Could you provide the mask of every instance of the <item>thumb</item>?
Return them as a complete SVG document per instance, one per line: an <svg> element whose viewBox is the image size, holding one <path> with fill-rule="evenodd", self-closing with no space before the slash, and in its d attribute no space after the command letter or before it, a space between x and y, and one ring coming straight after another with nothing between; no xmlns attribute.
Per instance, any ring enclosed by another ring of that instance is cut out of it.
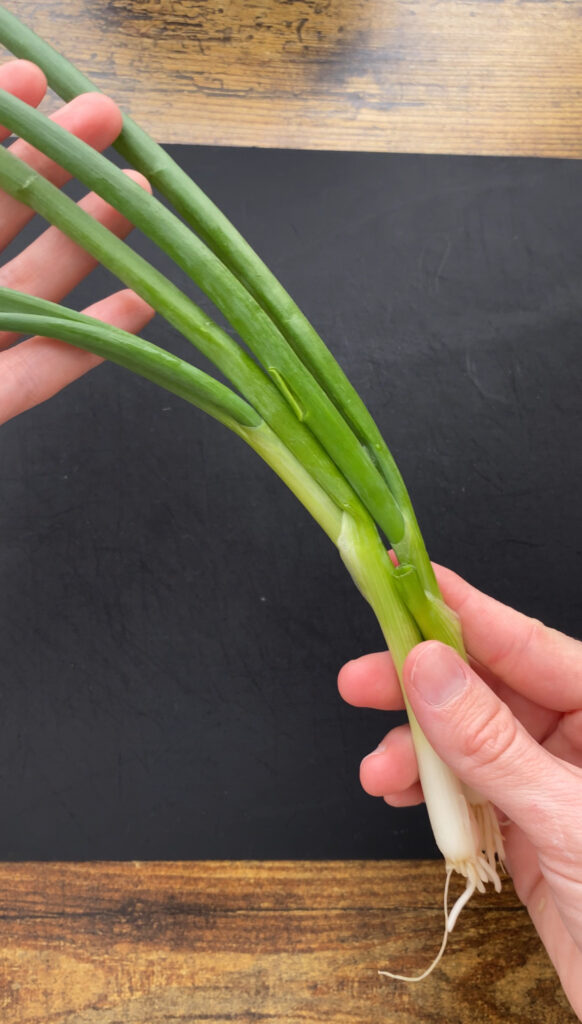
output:
<svg viewBox="0 0 582 1024"><path fill-rule="evenodd" d="M557 824L561 833L571 812L573 787L579 788L580 780L573 767L553 756L534 740L508 708L453 649L436 641L427 641L417 646L406 659L403 676L404 687L417 720L429 743L461 780L485 796L528 834L538 848L543 837L555 836Z"/></svg>

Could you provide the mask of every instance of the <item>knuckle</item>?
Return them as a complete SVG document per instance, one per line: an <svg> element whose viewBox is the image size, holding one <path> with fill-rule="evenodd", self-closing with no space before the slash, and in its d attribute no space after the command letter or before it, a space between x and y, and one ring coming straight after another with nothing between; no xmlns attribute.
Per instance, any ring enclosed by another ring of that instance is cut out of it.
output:
<svg viewBox="0 0 582 1024"><path fill-rule="evenodd" d="M506 769L511 758L518 755L515 747L518 736L518 723L505 704L498 702L493 712L485 709L479 711L467 725L464 735L462 754L468 760L481 767L490 767L498 763Z"/></svg>
<svg viewBox="0 0 582 1024"><path fill-rule="evenodd" d="M524 628L518 631L509 644L497 652L496 656L490 660L497 672L510 673L514 668L527 654L535 649L543 640L548 628L541 620L523 616Z"/></svg>

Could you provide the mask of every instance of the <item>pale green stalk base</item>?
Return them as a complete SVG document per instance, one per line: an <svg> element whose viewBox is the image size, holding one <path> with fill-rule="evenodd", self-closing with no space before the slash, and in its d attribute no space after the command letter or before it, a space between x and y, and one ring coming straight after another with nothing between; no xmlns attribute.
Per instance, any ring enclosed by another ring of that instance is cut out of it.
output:
<svg viewBox="0 0 582 1024"><path fill-rule="evenodd" d="M423 639L417 625L402 598L398 582L398 571L393 565L373 522L363 507L354 513L340 510L269 428L262 424L252 428L238 428L238 432L269 464L319 523L337 547L344 563L356 585L373 610L392 655L400 680L406 655ZM503 843L496 816L491 805L466 788L435 752L423 734L402 688L418 762L420 779L435 840L445 859L447 870L453 870L467 879L467 893L484 890L486 882L491 882L498 892L501 886L496 864L503 859ZM450 914L450 928L454 925L460 906L460 900Z"/></svg>
<svg viewBox="0 0 582 1024"><path fill-rule="evenodd" d="M498 892L501 888L496 859L503 859L503 842L495 813L491 805L468 791L451 770L434 751L423 734L402 688L419 768L419 775L435 840L445 859L446 867L466 877L468 889L483 891L487 882L492 882ZM338 547L342 558L354 580L374 611L394 661L400 681L405 657L422 638L414 621L400 597L394 579L397 575L373 525L356 521L345 514ZM469 798L470 794L480 802L472 803Z"/></svg>

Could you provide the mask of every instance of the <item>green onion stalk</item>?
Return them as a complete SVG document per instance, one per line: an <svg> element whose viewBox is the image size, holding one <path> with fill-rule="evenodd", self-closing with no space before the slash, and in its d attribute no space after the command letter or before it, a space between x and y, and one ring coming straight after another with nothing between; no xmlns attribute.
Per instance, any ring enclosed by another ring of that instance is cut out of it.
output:
<svg viewBox="0 0 582 1024"><path fill-rule="evenodd" d="M64 232L152 306L220 371L226 383L146 340L54 303L8 289L0 289L0 330L56 338L102 356L172 392L217 419L251 447L289 487L336 546L349 573L376 616L400 677L407 653L424 638L447 642L466 658L458 620L442 599L408 492L394 460L369 411L318 334L282 286L232 224L167 153L126 115L115 147L127 163L144 174L161 198L147 193L110 160L14 96L0 90L0 123L56 162L127 217L205 294L233 331L224 330L186 292L6 148L0 148L0 187ZM448 872L457 871L466 878L466 889L447 919L450 931L462 903L488 882L500 889L498 870L504 847L493 808L477 794L465 787L436 755L421 732L404 693L429 817ZM16 56L31 60L43 70L52 89L66 101L97 88L73 65L4 8L0 7L0 42ZM387 552L387 545L395 552L396 565Z"/></svg>

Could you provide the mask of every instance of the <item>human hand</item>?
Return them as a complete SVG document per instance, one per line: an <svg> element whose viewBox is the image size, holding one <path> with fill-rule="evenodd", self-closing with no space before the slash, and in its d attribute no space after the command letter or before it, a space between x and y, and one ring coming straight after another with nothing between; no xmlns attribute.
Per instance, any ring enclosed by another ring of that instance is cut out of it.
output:
<svg viewBox="0 0 582 1024"><path fill-rule="evenodd" d="M488 798L510 823L503 827L507 866L520 899L525 904L553 963L572 1006L582 1020L582 644L480 593L449 570L437 567L437 576L446 603L459 614L471 662L469 666L451 649L433 640L417 645L404 663L403 682L413 710L429 742L460 779ZM394 806L414 805L423 799L409 726L397 726L362 763L360 773L363 788ZM341 696L352 705L393 711L404 707L396 673L388 652L367 655L343 666L338 681Z"/></svg>
<svg viewBox="0 0 582 1024"><path fill-rule="evenodd" d="M100 362L101 358L57 340L38 337L30 338L17 344L18 335L0 332L0 424L21 412L47 399ZM61 301L96 265L96 261L54 227L50 227L33 242L0 268L0 285L54 301ZM62 126L100 151L110 145L121 131L122 116L113 101L99 93L89 93L78 97L61 108L53 117ZM85 312L99 319L134 333L140 330L154 314L152 308L132 291L123 289L89 306ZM46 93L46 80L40 68L25 60L14 60L0 67L0 87L37 107ZM12 241L33 216L32 210L0 191L0 252ZM10 147L11 151L59 187L71 176L19 138ZM126 237L133 225L99 197L92 193L82 199L80 205L119 237ZM146 178L134 171L128 171L144 188L149 188ZM10 134L4 129L0 128L0 142Z"/></svg>

